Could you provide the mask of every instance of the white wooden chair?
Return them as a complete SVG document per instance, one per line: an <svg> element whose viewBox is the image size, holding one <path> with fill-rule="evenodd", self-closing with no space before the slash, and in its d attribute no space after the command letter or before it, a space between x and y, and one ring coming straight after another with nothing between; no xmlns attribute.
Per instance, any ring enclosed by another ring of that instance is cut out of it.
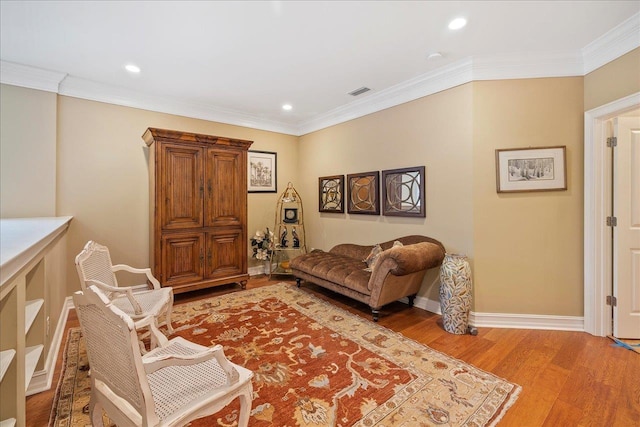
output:
<svg viewBox="0 0 640 427"><path fill-rule="evenodd" d="M134 268L123 264L113 265L110 256L108 248L93 241L89 241L75 259L75 262L83 291L92 284L96 286L108 296L112 303L135 321L152 315L156 321L156 327L165 323L169 334L174 332L171 323L171 316L173 304L173 290L169 287L162 288L158 280L152 274L150 268ZM151 290L148 283L131 286L119 286L115 272L124 271L131 273L144 274L151 285ZM152 339L151 345L152 349L155 344ZM164 314L164 321L159 320Z"/></svg>
<svg viewBox="0 0 640 427"><path fill-rule="evenodd" d="M209 348L188 341L178 336L168 341L156 327L154 319L150 316L140 322L148 325L160 346L143 356L136 343L137 337L133 320L115 306L96 286L90 286L85 290L76 292L73 297L85 341L91 372L90 416L94 427L103 426L102 411L118 426L182 426L195 419L214 414L226 406L238 396L240 400L240 411L238 415L238 427L246 427L249 419L252 399L252 372L227 360L220 345Z"/></svg>

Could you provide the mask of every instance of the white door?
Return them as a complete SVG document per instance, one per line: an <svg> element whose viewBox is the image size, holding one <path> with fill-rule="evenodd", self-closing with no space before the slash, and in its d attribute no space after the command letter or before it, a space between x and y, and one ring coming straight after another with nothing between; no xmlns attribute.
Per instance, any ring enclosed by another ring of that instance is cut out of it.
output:
<svg viewBox="0 0 640 427"><path fill-rule="evenodd" d="M640 115L633 117L617 117L616 122L617 146L614 150L614 162L613 203L614 215L617 220L617 225L613 229L613 294L617 300L617 304L613 309L613 335L620 338L640 339Z"/></svg>

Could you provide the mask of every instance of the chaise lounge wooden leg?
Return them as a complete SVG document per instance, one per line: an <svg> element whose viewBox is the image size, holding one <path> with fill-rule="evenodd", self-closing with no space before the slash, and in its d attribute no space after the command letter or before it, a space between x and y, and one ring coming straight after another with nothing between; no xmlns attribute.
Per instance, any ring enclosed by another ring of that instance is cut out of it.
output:
<svg viewBox="0 0 640 427"><path fill-rule="evenodd" d="M374 309L372 308L373 321L376 322L379 320L379 316L380 312L378 309Z"/></svg>
<svg viewBox="0 0 640 427"><path fill-rule="evenodd" d="M296 284L298 288L301 286L302 279L300 278L296 278Z"/></svg>
<svg viewBox="0 0 640 427"><path fill-rule="evenodd" d="M413 307L414 306L414 302L417 294L413 294L408 296L408 303L409 307Z"/></svg>

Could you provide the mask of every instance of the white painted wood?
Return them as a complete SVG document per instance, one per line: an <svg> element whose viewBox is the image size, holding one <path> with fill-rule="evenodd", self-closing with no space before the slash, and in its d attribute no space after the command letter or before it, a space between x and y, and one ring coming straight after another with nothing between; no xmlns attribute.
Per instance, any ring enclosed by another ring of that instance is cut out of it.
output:
<svg viewBox="0 0 640 427"><path fill-rule="evenodd" d="M0 290L3 297L7 292L4 287L19 271L35 258L61 233L68 227L71 216L61 217L26 218L12 219L0 219L0 254Z"/></svg>
<svg viewBox="0 0 640 427"><path fill-rule="evenodd" d="M35 300L27 301L25 305L25 335L29 331L42 307L44 303L44 299L37 299Z"/></svg>
<svg viewBox="0 0 640 427"><path fill-rule="evenodd" d="M0 427L14 427L16 424L16 420L15 418L11 418L6 420L0 421Z"/></svg>
<svg viewBox="0 0 640 427"><path fill-rule="evenodd" d="M0 382L1 382L11 363L16 354L16 349L9 349L0 352Z"/></svg>
<svg viewBox="0 0 640 427"><path fill-rule="evenodd" d="M640 92L639 92L585 112L584 177L584 323L585 331L597 336L606 336L612 333L612 311L610 306L606 305L606 296L611 293L611 233L605 222L610 204L611 172L609 159L610 151L605 144L606 131L605 122L623 113L640 107Z"/></svg>
<svg viewBox="0 0 640 427"><path fill-rule="evenodd" d="M27 389L33 375L38 362L44 348L42 344L30 347L25 348L25 391Z"/></svg>
<svg viewBox="0 0 640 427"><path fill-rule="evenodd" d="M613 335L620 338L640 339L640 154L640 117L620 117L616 119L617 146L614 151L614 214L617 220L617 225L613 228L614 238L614 262L613 293L617 299L617 304L613 309Z"/></svg>

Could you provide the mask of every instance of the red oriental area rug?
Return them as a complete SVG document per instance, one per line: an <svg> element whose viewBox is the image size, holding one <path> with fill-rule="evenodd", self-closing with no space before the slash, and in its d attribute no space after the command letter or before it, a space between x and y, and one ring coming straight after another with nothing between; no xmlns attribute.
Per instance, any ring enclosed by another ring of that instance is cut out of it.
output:
<svg viewBox="0 0 640 427"><path fill-rule="evenodd" d="M222 344L229 360L254 371L254 397L249 425L257 427L390 426L478 426L495 425L517 398L520 387L347 312L290 285L280 284L225 295L174 306L173 324L178 335L203 345ZM81 409L88 403L88 383L83 343L79 337L76 352L67 350L67 368L75 373L64 373L59 388L68 392L60 393L52 415L51 425L84 426L90 422ZM190 426L236 426L239 405L235 402L214 416L192 422Z"/></svg>

